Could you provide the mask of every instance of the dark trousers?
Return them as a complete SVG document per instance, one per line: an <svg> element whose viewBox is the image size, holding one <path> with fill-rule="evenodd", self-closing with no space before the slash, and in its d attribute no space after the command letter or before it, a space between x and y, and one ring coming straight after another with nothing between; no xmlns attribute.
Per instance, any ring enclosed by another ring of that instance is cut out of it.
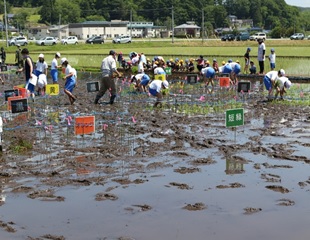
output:
<svg viewBox="0 0 310 240"><path fill-rule="evenodd" d="M259 64L260 72L258 73L263 74L264 72L264 61L259 61Z"/></svg>
<svg viewBox="0 0 310 240"><path fill-rule="evenodd" d="M111 94L111 96L115 96L116 94L116 87L114 79L111 77L102 77L100 85L100 89L96 97L98 99L99 99L104 95L107 90L109 90Z"/></svg>

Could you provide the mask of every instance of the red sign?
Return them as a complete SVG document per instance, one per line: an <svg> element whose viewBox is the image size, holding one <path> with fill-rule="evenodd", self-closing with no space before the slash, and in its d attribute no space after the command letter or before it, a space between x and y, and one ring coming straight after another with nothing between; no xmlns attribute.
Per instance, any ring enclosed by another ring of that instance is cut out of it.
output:
<svg viewBox="0 0 310 240"><path fill-rule="evenodd" d="M75 120L75 135L78 135L91 134L95 132L95 116L82 116L80 117L76 117Z"/></svg>
<svg viewBox="0 0 310 240"><path fill-rule="evenodd" d="M219 77L219 81L220 87L230 87L230 78L228 77Z"/></svg>

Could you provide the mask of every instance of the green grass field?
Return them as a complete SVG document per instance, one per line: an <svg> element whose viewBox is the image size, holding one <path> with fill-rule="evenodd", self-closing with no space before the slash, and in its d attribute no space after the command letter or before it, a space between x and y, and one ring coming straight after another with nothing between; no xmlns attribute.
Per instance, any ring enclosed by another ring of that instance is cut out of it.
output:
<svg viewBox="0 0 310 240"><path fill-rule="evenodd" d="M247 47L252 47L251 55L254 62L256 61L257 49L258 44L255 42L223 42L215 40L200 42L178 41L172 44L171 42L161 42L153 40L151 41L147 40L134 42L130 44L118 44L106 43L102 45L91 45L83 44L73 45L37 46L31 43L27 47L35 61L39 53L44 53L46 57L46 61L50 63L53 57L54 53L59 51L63 56L68 58L72 65L76 67L90 67L99 68L102 60L108 53L111 48L118 52L122 52L126 58L131 51L142 52L148 57L152 58L156 55L160 55L167 59L179 57L184 59L193 58L202 55L207 59L211 60L215 57L219 62L226 61L229 59L238 60L243 64L243 56ZM289 75L302 76L310 76L310 69L307 64L310 58L310 41L306 40L302 41L280 40L266 40L266 56L270 53L270 48L275 48L277 57L277 68L284 68ZM14 55L16 47L12 46L7 49L7 62L14 62ZM266 69L269 70L269 61L266 59Z"/></svg>

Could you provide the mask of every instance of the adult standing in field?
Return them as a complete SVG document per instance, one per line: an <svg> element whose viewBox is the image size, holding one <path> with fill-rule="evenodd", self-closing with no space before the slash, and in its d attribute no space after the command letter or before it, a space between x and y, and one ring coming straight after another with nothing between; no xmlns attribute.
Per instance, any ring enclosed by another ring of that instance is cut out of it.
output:
<svg viewBox="0 0 310 240"><path fill-rule="evenodd" d="M259 74L263 74L264 72L264 67L265 57L266 47L263 39L259 39L257 40L259 45L258 46L258 55L257 59L258 57L259 67L260 69Z"/></svg>
<svg viewBox="0 0 310 240"><path fill-rule="evenodd" d="M15 62L18 68L22 68L23 66L23 57L22 57L20 44L15 45L17 46L17 49L15 53Z"/></svg>
<svg viewBox="0 0 310 240"><path fill-rule="evenodd" d="M44 59L44 54L40 53L42 54L39 54L37 63L36 64L36 68L34 72L37 77L39 77L39 75L44 74L46 75L44 76L47 76L47 72L48 66Z"/></svg>
<svg viewBox="0 0 310 240"><path fill-rule="evenodd" d="M63 78L63 80L67 81L65 83L64 91L65 93L68 97L71 105L73 105L77 98L73 95L73 91L76 85L76 70L70 66L68 61L66 58L62 58L61 60L61 64L65 69L65 75Z"/></svg>
<svg viewBox="0 0 310 240"><path fill-rule="evenodd" d="M110 50L109 55L109 56L103 59L101 66L102 75L100 89L95 99L94 104L98 104L100 99L105 93L108 89L110 91L110 95L111 95L110 99L109 104L113 104L116 97L116 88L113 76L116 72L119 78L121 75L117 70L116 64L115 55L116 54L114 50Z"/></svg>
<svg viewBox="0 0 310 240"><path fill-rule="evenodd" d="M58 63L58 59L60 59L61 55L58 51L55 55L55 56L51 63L51 76L53 81L53 85L54 84L58 83L58 68L61 68L61 64L59 67Z"/></svg>
<svg viewBox="0 0 310 240"><path fill-rule="evenodd" d="M30 56L29 55L29 50L26 48L24 48L21 52L23 59L25 59L25 63L23 67L17 70L17 72L20 72L24 71L25 75L25 79L26 83L25 88L29 91L32 98L34 101L34 93L35 89L36 81L35 82L36 77L33 73L34 69L33 64L33 62Z"/></svg>
<svg viewBox="0 0 310 240"><path fill-rule="evenodd" d="M278 70L280 71L271 71L265 74L263 81L267 91L268 89L268 99L270 99L272 94L273 89L276 87L275 84L279 79L279 78L284 76L285 75L285 71L282 69Z"/></svg>
<svg viewBox="0 0 310 240"><path fill-rule="evenodd" d="M251 49L252 48L248 47L245 54L244 55L245 63L244 70L244 74L247 74L248 72L249 67L250 63L250 53Z"/></svg>
<svg viewBox="0 0 310 240"><path fill-rule="evenodd" d="M1 61L2 65L5 65L6 57L6 53L3 47L1 47Z"/></svg>

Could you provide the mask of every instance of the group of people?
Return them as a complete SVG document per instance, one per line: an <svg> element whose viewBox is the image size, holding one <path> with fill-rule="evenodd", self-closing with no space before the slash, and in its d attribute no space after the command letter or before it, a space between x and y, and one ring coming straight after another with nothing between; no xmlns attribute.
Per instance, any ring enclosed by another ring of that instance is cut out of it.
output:
<svg viewBox="0 0 310 240"><path fill-rule="evenodd" d="M38 86L37 93L40 94L44 94L46 89L47 81L48 69L48 65L44 58L44 54L40 54L35 64L29 54L29 49L25 48L21 50L19 44L16 53L16 59L18 66L17 74L18 73L24 72L25 76L25 87L29 93L34 102L36 90L35 87ZM77 97L73 93L73 89L75 88L77 79L77 71L69 65L69 61L65 58L61 58L60 52L57 52L54 57L51 63L51 67L50 74L54 85L58 83L58 69L64 69L64 73L63 80L65 80L64 91L68 97L71 105L76 101ZM57 62L61 59L60 64Z"/></svg>

